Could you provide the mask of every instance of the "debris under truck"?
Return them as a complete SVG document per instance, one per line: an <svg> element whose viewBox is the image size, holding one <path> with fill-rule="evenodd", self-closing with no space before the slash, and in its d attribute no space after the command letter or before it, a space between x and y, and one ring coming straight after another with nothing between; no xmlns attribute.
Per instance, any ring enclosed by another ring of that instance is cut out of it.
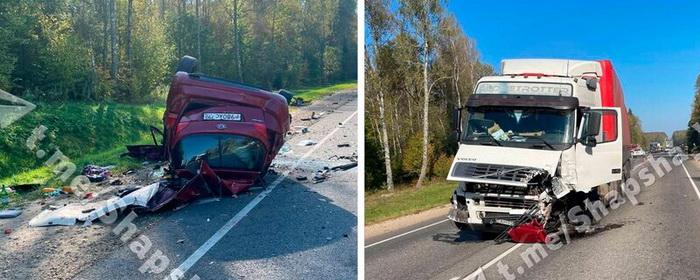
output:
<svg viewBox="0 0 700 280"><path fill-rule="evenodd" d="M455 121L459 135L459 148L446 179L459 182L451 200L453 206L448 216L460 230L471 229L483 232L506 232L512 240L522 242L543 242L545 233L556 232L563 225L578 225L569 219L569 210L578 206L585 211L587 198L592 203L608 203L619 194L630 171L631 146L627 114L621 85L609 60L587 61L548 59L513 59L502 61L502 75L481 78L465 106L456 110Z"/></svg>

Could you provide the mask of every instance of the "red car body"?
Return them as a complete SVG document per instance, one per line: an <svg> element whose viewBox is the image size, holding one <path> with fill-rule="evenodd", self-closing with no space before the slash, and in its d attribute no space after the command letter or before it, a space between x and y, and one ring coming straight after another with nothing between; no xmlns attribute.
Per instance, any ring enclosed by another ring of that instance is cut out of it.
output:
<svg viewBox="0 0 700 280"><path fill-rule="evenodd" d="M284 143L284 139L290 127L290 117L286 98L281 95L243 84L202 75L183 72L177 72L173 78L167 100L167 106L163 118L165 156L170 162L175 175L181 177L192 177L197 172L177 161L187 161L179 155L178 147L185 139L203 135L233 135L246 139L251 139L258 143L251 146L257 146L256 156L260 156L259 163L247 168L238 168L208 163L230 192L238 193L253 185L266 171ZM240 115L240 120L207 120L203 117L207 114L233 114Z"/></svg>

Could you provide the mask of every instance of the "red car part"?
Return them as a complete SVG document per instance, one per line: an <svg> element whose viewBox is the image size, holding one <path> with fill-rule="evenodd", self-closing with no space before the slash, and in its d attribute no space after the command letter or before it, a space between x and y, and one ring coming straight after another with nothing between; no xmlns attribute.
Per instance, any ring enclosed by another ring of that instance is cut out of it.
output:
<svg viewBox="0 0 700 280"><path fill-rule="evenodd" d="M547 235L545 231L543 226L538 222L536 220L532 220L531 222L518 225L508 230L507 233L511 240L518 243L545 243Z"/></svg>

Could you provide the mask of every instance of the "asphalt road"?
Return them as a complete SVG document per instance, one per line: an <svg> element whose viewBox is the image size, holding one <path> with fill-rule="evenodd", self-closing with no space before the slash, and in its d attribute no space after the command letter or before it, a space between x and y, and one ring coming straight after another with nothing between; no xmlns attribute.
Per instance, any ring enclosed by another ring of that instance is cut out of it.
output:
<svg viewBox="0 0 700 280"><path fill-rule="evenodd" d="M450 222L440 218L427 221L365 241L366 279L587 279L697 279L700 271L697 264L700 259L700 223L700 194L692 182L700 185L700 162L690 159L680 166L675 166L667 155L654 155L655 162L664 159L670 163L671 171L662 176L656 176L655 183L644 187L643 180L638 194L633 196L640 202L634 206L629 198L618 208L610 211L597 225L597 230L591 233L572 237L570 243L557 248L537 247L543 245L505 243L497 245L491 240L481 238L478 234L467 232L460 233ZM647 170L654 174L654 170L647 159L637 159L632 174L636 179L640 171ZM390 238L431 224L435 225L383 242ZM530 253L534 251L539 257L534 259Z"/></svg>
<svg viewBox="0 0 700 280"><path fill-rule="evenodd" d="M325 182L313 183L311 179L317 170L352 162L339 156L351 158L357 150L357 92L337 93L310 106L294 107L292 127L297 133L289 137L284 153L276 157L272 172L266 176L266 183L236 197L224 197L217 200L200 200L177 210L141 215L133 220L136 232L131 239L121 240L125 232L113 233L127 213L120 214L120 220L113 225L99 224L84 226L37 228L27 227L25 222L15 226L13 235L0 241L4 248L0 252L0 279L165 279L176 268L182 268L184 279L357 279L357 168L331 172ZM304 140L312 140L318 143L310 146L297 145ZM304 121L313 111L320 118ZM146 271L149 266L165 268L160 271ZM297 176L306 176L309 180L299 181ZM29 219L32 213L27 213L19 218ZM301 126L309 128L307 133L301 133ZM167 263L155 261L165 259L158 256L167 256ZM350 147L337 147L347 143Z"/></svg>

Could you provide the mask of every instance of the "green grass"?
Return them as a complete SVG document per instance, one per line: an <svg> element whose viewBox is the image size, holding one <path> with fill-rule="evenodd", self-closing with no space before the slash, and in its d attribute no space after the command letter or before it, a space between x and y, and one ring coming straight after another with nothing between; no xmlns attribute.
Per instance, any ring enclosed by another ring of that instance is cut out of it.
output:
<svg viewBox="0 0 700 280"><path fill-rule="evenodd" d="M126 152L125 146L120 146L101 153L86 155L82 157L72 158L69 160L77 166L75 175L79 173L85 165L92 164L103 166L107 166L112 165L116 166L113 170L114 173L120 173L130 169L139 167L142 163L130 157L119 157L122 153ZM10 185L17 184L46 184L57 175L52 173L52 168L46 166L43 166L0 179L0 184ZM148 143L153 141L148 138L133 144Z"/></svg>
<svg viewBox="0 0 700 280"><path fill-rule="evenodd" d="M456 182L436 181L434 182L429 182L419 189L415 189L413 185L399 186L392 193L385 190L369 193L365 195L365 224L368 225L389 219L415 213L450 203L448 202L456 186Z"/></svg>
<svg viewBox="0 0 700 280"><path fill-rule="evenodd" d="M353 89L357 88L357 84L355 80L350 82L341 83L328 86L323 86L301 89L294 90L295 97L299 97L308 102L320 99L336 91L344 90Z"/></svg>
<svg viewBox="0 0 700 280"><path fill-rule="evenodd" d="M70 103L68 104L38 104L37 109L10 127L0 130L0 184L22 184L29 183L48 184L54 176L52 168L43 165L49 157L59 150L77 167L77 174L85 164L117 165L116 173L140 164L132 159L118 157L126 150L124 145L152 142L148 128L149 125L160 126L164 107L155 105L143 105ZM45 138L37 141L37 148L31 151L26 145L26 140L32 134L32 130L41 124L48 128ZM47 155L42 158L37 157L34 152L39 149L46 151Z"/></svg>

